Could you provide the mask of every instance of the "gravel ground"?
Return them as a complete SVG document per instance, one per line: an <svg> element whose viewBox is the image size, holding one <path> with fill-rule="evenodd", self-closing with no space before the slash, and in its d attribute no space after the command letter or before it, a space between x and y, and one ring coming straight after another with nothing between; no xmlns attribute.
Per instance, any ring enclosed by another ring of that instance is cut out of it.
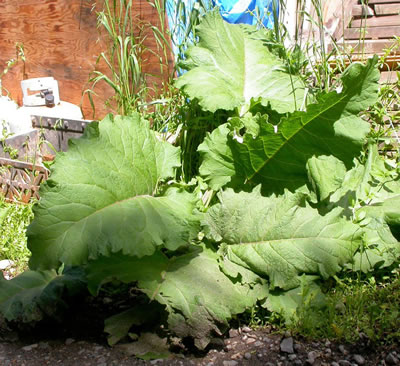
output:
<svg viewBox="0 0 400 366"><path fill-rule="evenodd" d="M174 354L172 358L161 360L143 361L126 354L123 346L108 347L105 342L70 338L64 339L38 339L34 342L30 339L22 339L14 332L1 333L0 350L0 366L42 366L47 365L78 366L104 366L153 365L200 365L209 366L216 365L227 366L246 365L283 366L287 365L344 366L367 365L400 365L400 347L376 349L361 341L356 346L332 343L328 341L320 342L308 342L285 335L272 334L266 329L257 331L244 327L240 329L231 329L225 339L216 339L211 347L203 355L184 354Z"/></svg>

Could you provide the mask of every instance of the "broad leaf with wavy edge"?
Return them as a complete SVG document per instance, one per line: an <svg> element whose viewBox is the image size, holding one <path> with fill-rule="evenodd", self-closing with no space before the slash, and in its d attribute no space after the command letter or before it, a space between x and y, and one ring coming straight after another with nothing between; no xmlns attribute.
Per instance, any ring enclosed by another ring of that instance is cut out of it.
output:
<svg viewBox="0 0 400 366"><path fill-rule="evenodd" d="M63 301L64 295L73 296L82 291L86 288L86 284L84 271L79 268L67 268L62 275L58 275L55 270L43 271L26 271L11 280L7 280L0 276L0 311L8 321L19 321L29 323L35 322L40 320L46 315L54 315L61 308L65 308L68 306Z"/></svg>
<svg viewBox="0 0 400 366"><path fill-rule="evenodd" d="M79 265L99 256L121 251L126 254L140 257L153 254L157 247L164 247L171 250L188 245L189 241L197 235L199 226L198 219L192 213L195 203L192 195L176 190L170 190L162 197L155 197L158 182L174 175L174 169L179 166L179 150L166 142L159 141L150 129L147 121L138 114L128 117L108 117L98 124L94 123L89 126L82 138L70 141L69 152L58 154L50 179L40 189L41 200L35 210L35 217L28 231L28 245L32 253L30 264L31 269L43 269L58 268L60 262L70 265Z"/></svg>
<svg viewBox="0 0 400 366"><path fill-rule="evenodd" d="M88 281L91 291L95 293L102 284L114 278L127 283L137 281L136 287L146 294L151 300L155 300L164 305L169 314L168 321L170 329L179 336L184 337L190 336L194 338L197 347L203 349L209 342L214 332L221 334L221 330L232 316L243 312L253 306L257 300L265 298L269 292L263 281L257 275L247 276L242 283L239 278L228 277L221 269L218 262L221 256L203 246L200 250L177 257L169 258L159 252L150 257L139 258L124 256L119 254L108 257L104 257L90 263L88 269ZM240 271L235 274L239 275Z"/></svg>
<svg viewBox="0 0 400 366"><path fill-rule="evenodd" d="M318 275L325 279L338 272L344 264L351 260L355 251L360 245L360 231L358 226L341 217L342 210L338 208L322 217L317 210L312 208L304 201L305 197L302 193L292 194L288 192L281 196L262 197L258 186L252 193L235 193L230 189L219 194L220 203L210 208L204 221L208 237L223 244L223 252L226 257L233 262L251 270L261 276L267 277L272 288L278 287L286 290L297 287L300 283L299 276L304 273Z"/></svg>
<svg viewBox="0 0 400 366"><path fill-rule="evenodd" d="M272 108L281 113L292 111L302 105L304 97L304 85L298 76L290 75L283 71L283 63L276 56L271 53L261 40L252 35L241 25L234 25L223 21L217 9L205 15L195 34L200 38L198 44L188 49L186 56L186 61L181 65L189 71L178 79L176 85L187 93L190 98L197 98L201 107L205 110L213 112L219 109L228 110L239 108L242 114L248 110L252 98L261 98L264 105L270 103Z"/></svg>
<svg viewBox="0 0 400 366"><path fill-rule="evenodd" d="M203 161L200 171L204 173L212 170L220 172L217 180L209 174L204 175L211 183L214 189L218 189L226 183L232 181L230 186L237 187L237 182L248 183L253 185L262 184L263 193L282 193L285 188L294 190L308 182L306 163L313 156L327 155L334 156L342 161L348 168L352 165L354 156L358 156L370 129L369 124L358 117L358 113L368 108L377 99L379 73L376 67L377 58L368 60L367 65L357 64L351 65L343 77L343 89L341 93L333 92L321 95L317 103L308 106L307 111L303 112L294 112L275 126L267 122L259 121L260 130L258 136L254 137L254 132L246 132L242 138L237 138L231 132L225 140L216 134L229 129L229 123L207 136L201 150ZM228 144L229 149L210 146L214 141Z"/></svg>
<svg viewBox="0 0 400 366"><path fill-rule="evenodd" d="M399 233L400 225L400 178L397 170L387 166L379 155L377 145L370 145L367 158L364 164L356 161L355 166L349 171L344 171L340 161L330 157L331 164L326 166L326 159L318 158L309 159L314 170L320 172L312 176L312 186L316 192L325 191L325 195L319 199L329 197L330 203L319 203L320 209L329 210L335 207L342 207L344 213L358 224L363 235L363 244L355 255L349 267L357 271L367 272L375 269L389 266L400 257L400 244L391 231ZM338 181L332 184L335 174L337 175ZM340 187L334 187L341 181Z"/></svg>

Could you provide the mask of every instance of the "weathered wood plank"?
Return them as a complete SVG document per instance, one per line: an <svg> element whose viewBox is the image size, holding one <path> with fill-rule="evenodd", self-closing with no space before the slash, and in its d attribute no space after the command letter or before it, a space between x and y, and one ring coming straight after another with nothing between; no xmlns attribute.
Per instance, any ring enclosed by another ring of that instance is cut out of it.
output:
<svg viewBox="0 0 400 366"><path fill-rule="evenodd" d="M358 39L362 38L367 39L389 39L395 36L400 36L400 24L399 26L377 27L355 28L349 28L345 30L344 34L344 38L353 40L354 39Z"/></svg>
<svg viewBox="0 0 400 366"><path fill-rule="evenodd" d="M351 40L347 41L343 44L342 42L338 42L337 45L340 49L344 46L348 53L352 48L355 54L383 54L383 50L393 45L393 40L388 40L367 40L360 42L355 40ZM331 44L328 48L329 51L332 50L333 46ZM398 50L395 52L399 52Z"/></svg>
<svg viewBox="0 0 400 366"><path fill-rule="evenodd" d="M371 5L375 4L392 3L400 3L400 0L368 0L368 4ZM362 2L359 0L359 4L360 3Z"/></svg>
<svg viewBox="0 0 400 366"><path fill-rule="evenodd" d="M375 15L374 10L370 7L366 5L353 5L352 10L352 16L355 17L371 17Z"/></svg>
<svg viewBox="0 0 400 366"><path fill-rule="evenodd" d="M378 81L382 84L393 84L397 82L398 80L397 73L394 71L385 71L380 73L380 81Z"/></svg>
<svg viewBox="0 0 400 366"><path fill-rule="evenodd" d="M379 15L396 15L400 14L400 3L396 4L389 4L379 5L375 5L374 9L376 14Z"/></svg>
<svg viewBox="0 0 400 366"><path fill-rule="evenodd" d="M365 27L370 27L391 26L396 26L400 25L400 15L387 15L389 16L371 17L373 18L361 19L356 19L351 21L351 28Z"/></svg>

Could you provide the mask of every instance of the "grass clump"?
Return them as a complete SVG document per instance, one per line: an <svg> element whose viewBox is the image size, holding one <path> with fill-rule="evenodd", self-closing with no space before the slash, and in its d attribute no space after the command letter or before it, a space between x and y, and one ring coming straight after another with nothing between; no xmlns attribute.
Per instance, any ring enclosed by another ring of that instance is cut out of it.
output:
<svg viewBox="0 0 400 366"><path fill-rule="evenodd" d="M30 256L30 252L27 247L26 229L33 217L32 208L33 204L24 205L13 203L6 203L3 199L0 203L0 260L10 260L14 263L14 267L15 274L19 273L27 269L27 264Z"/></svg>
<svg viewBox="0 0 400 366"><path fill-rule="evenodd" d="M322 309L318 310L314 308L304 307L296 314L296 320L285 326L294 334L314 339L328 339L351 343L355 343L361 339L367 339L374 345L387 345L395 343L400 339L400 267L398 263L390 272L383 275L377 274L370 274L364 278L354 278L348 275L340 279L336 277L336 284L326 293L326 306Z"/></svg>

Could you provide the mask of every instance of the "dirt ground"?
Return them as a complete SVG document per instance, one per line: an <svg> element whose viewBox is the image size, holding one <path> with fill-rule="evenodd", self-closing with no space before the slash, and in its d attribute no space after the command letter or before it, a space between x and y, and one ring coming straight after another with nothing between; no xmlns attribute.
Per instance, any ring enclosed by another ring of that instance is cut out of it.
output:
<svg viewBox="0 0 400 366"><path fill-rule="evenodd" d="M60 329L47 332L47 336L39 333L4 331L0 334L0 366L42 366L46 365L55 366L117 366L140 365L197 365L210 366L214 365L229 366L245 365L284 366L288 365L343 366L368 365L400 365L400 347L386 347L376 348L369 345L367 340L361 340L357 345L351 345L332 343L328 340L311 342L292 337L288 334L272 334L269 329L255 330L245 327L230 330L224 338L214 340L207 350L203 353L194 353L187 349L180 353L173 353L169 358L144 361L129 355L123 345L118 345L111 348L107 344L105 338L94 338L90 336L90 331L83 323L81 337L77 331L73 336L58 336L63 333Z"/></svg>

